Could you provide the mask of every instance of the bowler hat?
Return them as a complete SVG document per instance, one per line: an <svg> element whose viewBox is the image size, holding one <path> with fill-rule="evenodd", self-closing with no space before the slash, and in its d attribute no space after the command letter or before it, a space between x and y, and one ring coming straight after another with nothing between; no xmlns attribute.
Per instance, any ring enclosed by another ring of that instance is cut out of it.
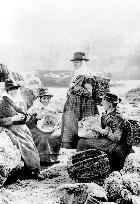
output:
<svg viewBox="0 0 140 204"><path fill-rule="evenodd" d="M107 92L103 98L107 101L112 103L117 104L121 102L121 99L116 95L112 93L108 92Z"/></svg>
<svg viewBox="0 0 140 204"><path fill-rule="evenodd" d="M74 54L74 58L71 60L69 61L82 61L83 60L88 61L90 60L85 57L85 53L81 52L77 52L75 53Z"/></svg>
<svg viewBox="0 0 140 204"><path fill-rule="evenodd" d="M53 95L48 92L50 91L46 88L40 88L37 96L38 97L48 96L53 97Z"/></svg>
<svg viewBox="0 0 140 204"><path fill-rule="evenodd" d="M21 86L15 83L17 82L12 81L14 80L8 79L5 81L5 90L7 91L13 89L17 89Z"/></svg>

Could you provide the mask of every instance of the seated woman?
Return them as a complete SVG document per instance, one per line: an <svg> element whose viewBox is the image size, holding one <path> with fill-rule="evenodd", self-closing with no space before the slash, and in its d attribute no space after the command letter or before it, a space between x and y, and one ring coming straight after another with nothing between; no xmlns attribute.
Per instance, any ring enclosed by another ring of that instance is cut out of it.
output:
<svg viewBox="0 0 140 204"><path fill-rule="evenodd" d="M121 114L117 112L117 105L120 101L120 99L114 94L108 92L103 98L102 100L102 104L105 111L102 116L101 119L101 127L98 125L92 125L92 129L95 131L100 133L100 137L94 137L94 133L92 139L90 134L90 138L81 138L78 143L77 150L78 151L84 151L84 150L96 148L103 151L107 153L109 158L111 170L113 171L115 170L119 170L123 167L124 161L126 157L130 152L131 148L132 148L131 127L128 121L124 118L123 118Z"/></svg>
<svg viewBox="0 0 140 204"><path fill-rule="evenodd" d="M57 111L52 108L51 107L49 103L50 103L51 97L53 97L53 95L49 93L48 89L44 88L40 88L37 99L34 102L32 107L27 111L29 116L27 124L32 134L33 139L37 148L39 152L41 164L47 164L51 162L55 163L59 162L57 160L59 153L61 141L61 132L59 128L59 116L57 112Z"/></svg>
<svg viewBox="0 0 140 204"><path fill-rule="evenodd" d="M26 125L26 120L27 118L25 113L17 106L18 104L18 95L17 97L18 91L20 86L15 84L14 83L11 79L7 79L5 83L5 89L6 91L1 98L0 103L0 126L5 128L7 129L7 133L12 141L14 145L16 145L20 151L23 160L26 168L26 174L28 169L29 170L29 174L35 178L42 179L44 178L39 174L40 163L39 154L37 149L32 139L31 133L30 132Z"/></svg>

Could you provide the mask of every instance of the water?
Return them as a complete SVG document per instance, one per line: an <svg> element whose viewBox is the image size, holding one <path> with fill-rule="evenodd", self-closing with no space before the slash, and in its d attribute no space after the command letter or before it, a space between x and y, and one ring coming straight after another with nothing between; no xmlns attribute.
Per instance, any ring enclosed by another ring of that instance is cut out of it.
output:
<svg viewBox="0 0 140 204"><path fill-rule="evenodd" d="M119 85L120 83L120 86L112 87L110 89L111 92L116 94L120 96L121 95L125 94L125 93L133 88L135 88L139 86L140 88L140 80L124 80L126 81L120 80L122 81L111 81L111 83L113 83L114 85L114 83ZM49 87L49 89L54 96L55 97L57 98L66 97L67 92L68 88L56 87ZM123 85L125 86L122 86Z"/></svg>
<svg viewBox="0 0 140 204"><path fill-rule="evenodd" d="M112 92L118 95L123 95L124 94L133 88L135 88L140 87L140 80L123 80L119 81L115 81L111 83L119 84L117 85L121 84L119 85L123 84L122 85L124 84L124 86L112 87L110 88L111 92Z"/></svg>
<svg viewBox="0 0 140 204"><path fill-rule="evenodd" d="M113 93L117 94L121 99L122 97L122 102L123 103L119 104L120 108L120 112L127 118L136 120L140 121L140 102L132 104L128 101L127 101L125 97L124 97L126 93L130 90L134 88L140 87L140 80L127 80L123 81L115 81L110 83L114 84L118 86L110 87L110 91ZM59 101L60 97L62 99L62 103L64 103L65 102L68 88L56 87L49 87L50 92L54 95L53 99L55 100L55 99ZM100 106L98 107L100 112L101 114L104 108ZM139 98L140 100L140 95ZM63 107L62 105L61 107Z"/></svg>

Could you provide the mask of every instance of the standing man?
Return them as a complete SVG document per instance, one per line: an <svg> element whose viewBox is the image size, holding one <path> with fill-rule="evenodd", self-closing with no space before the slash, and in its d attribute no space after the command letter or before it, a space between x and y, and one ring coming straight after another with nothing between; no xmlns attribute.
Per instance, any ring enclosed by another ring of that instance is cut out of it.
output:
<svg viewBox="0 0 140 204"><path fill-rule="evenodd" d="M98 111L97 106L95 102L95 94L94 94L96 82L94 78L92 77L91 76L89 72L86 63L90 60L85 57L85 53L81 52L76 52L75 54L74 52L74 57L71 61L73 62L74 72L74 76L69 89L66 102L63 110L62 123L62 129L61 133L62 139L62 146L63 148L72 149L76 149L79 138L78 137L78 121L82 120L85 116L86 117L93 115L98 114Z"/></svg>

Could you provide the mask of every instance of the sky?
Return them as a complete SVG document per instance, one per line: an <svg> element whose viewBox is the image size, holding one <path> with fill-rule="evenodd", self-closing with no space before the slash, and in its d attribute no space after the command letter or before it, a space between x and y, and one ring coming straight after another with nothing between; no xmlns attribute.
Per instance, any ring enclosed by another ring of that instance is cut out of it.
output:
<svg viewBox="0 0 140 204"><path fill-rule="evenodd" d="M72 68L71 64L69 60L73 57L73 53L77 51L82 51L86 53L96 67L100 69L114 70L125 69L125 66L138 69L140 62L139 58L140 44L140 1L134 0L54 0L0 0L0 58L1 62L7 64L9 68L19 71L30 71L38 69L68 69Z"/></svg>

